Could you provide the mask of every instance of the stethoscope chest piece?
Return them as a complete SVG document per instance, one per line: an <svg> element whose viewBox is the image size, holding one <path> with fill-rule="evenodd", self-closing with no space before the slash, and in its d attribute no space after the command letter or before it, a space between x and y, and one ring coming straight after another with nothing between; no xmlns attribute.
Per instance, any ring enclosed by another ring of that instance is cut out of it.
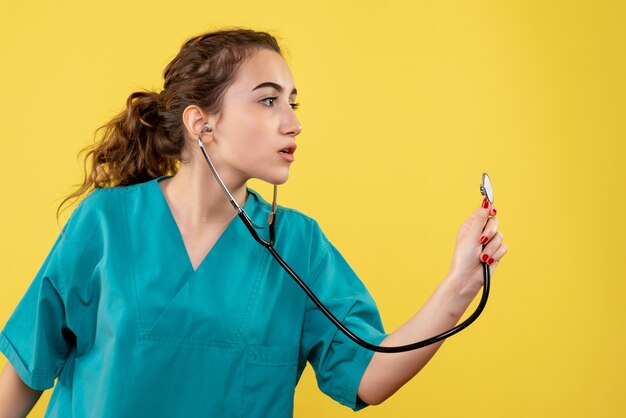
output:
<svg viewBox="0 0 626 418"><path fill-rule="evenodd" d="M481 194L489 200L490 204L493 204L494 199L493 188L491 181L487 173L483 173L482 178L482 183L480 186L480 190Z"/></svg>

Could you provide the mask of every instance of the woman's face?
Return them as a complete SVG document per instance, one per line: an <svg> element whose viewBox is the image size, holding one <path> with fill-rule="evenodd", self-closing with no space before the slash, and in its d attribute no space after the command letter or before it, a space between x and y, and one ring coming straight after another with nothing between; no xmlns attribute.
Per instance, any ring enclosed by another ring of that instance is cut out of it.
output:
<svg viewBox="0 0 626 418"><path fill-rule="evenodd" d="M294 159L295 138L303 130L295 113L296 90L290 70L281 55L268 49L261 49L244 62L234 82L225 92L222 109L213 126L213 140L209 152L222 176L234 182L244 182L251 178L257 178L275 184L283 184L287 179L290 166Z"/></svg>

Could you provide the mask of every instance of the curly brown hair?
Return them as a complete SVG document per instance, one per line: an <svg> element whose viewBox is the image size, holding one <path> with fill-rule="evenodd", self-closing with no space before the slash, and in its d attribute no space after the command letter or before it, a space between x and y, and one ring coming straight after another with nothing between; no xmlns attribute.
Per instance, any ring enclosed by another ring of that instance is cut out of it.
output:
<svg viewBox="0 0 626 418"><path fill-rule="evenodd" d="M182 46L178 54L164 69L164 86L161 92L146 91L134 92L127 99L125 109L110 121L96 130L96 139L93 144L83 149L79 154L86 153L83 164L84 180L77 190L65 197L57 209L57 220L62 207L70 200L77 200L95 189L129 185L143 182L165 175L175 174L178 169L185 140L185 128L182 122L182 113L188 105L197 105L209 113L217 113L221 110L224 93L234 80L240 67L251 54L260 49L269 49L283 55L276 38L268 33L240 28L234 28L205 33L187 40ZM101 130L103 134L98 141L97 136Z"/></svg>

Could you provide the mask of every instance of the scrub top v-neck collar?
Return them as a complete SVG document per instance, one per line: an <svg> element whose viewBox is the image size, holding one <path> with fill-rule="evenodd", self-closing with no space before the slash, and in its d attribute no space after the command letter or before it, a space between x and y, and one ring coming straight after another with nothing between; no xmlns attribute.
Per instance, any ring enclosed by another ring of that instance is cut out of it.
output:
<svg viewBox="0 0 626 418"><path fill-rule="evenodd" d="M170 178L173 176L161 176L151 181L157 201L165 215L164 223L163 227L168 229L176 243L175 245L181 254L181 258L185 260L186 269L192 275L196 274L208 264L210 259L218 255L224 245L228 245L232 237L239 235L244 232L247 236L248 232L245 227L237 217L235 210L233 208L234 216L212 247L194 271L192 262L183 240L182 235L167 201L159 184L160 181L166 178ZM262 209L263 204L269 205L263 198L250 188L247 188L248 195L244 204L243 208L256 225L266 225L269 212ZM242 239L249 238L243 235Z"/></svg>

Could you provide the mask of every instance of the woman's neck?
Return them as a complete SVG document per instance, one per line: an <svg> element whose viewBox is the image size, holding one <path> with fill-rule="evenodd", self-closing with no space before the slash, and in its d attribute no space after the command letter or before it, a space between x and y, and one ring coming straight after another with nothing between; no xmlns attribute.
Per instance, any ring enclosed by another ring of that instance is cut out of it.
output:
<svg viewBox="0 0 626 418"><path fill-rule="evenodd" d="M232 220L236 213L228 198L213 175L205 161L194 160L188 163L183 163L178 171L173 177L161 181L160 186L173 214L183 219L187 224L201 226L205 224L223 224ZM247 195L246 182L229 182L222 177L227 187L237 203L243 208Z"/></svg>

